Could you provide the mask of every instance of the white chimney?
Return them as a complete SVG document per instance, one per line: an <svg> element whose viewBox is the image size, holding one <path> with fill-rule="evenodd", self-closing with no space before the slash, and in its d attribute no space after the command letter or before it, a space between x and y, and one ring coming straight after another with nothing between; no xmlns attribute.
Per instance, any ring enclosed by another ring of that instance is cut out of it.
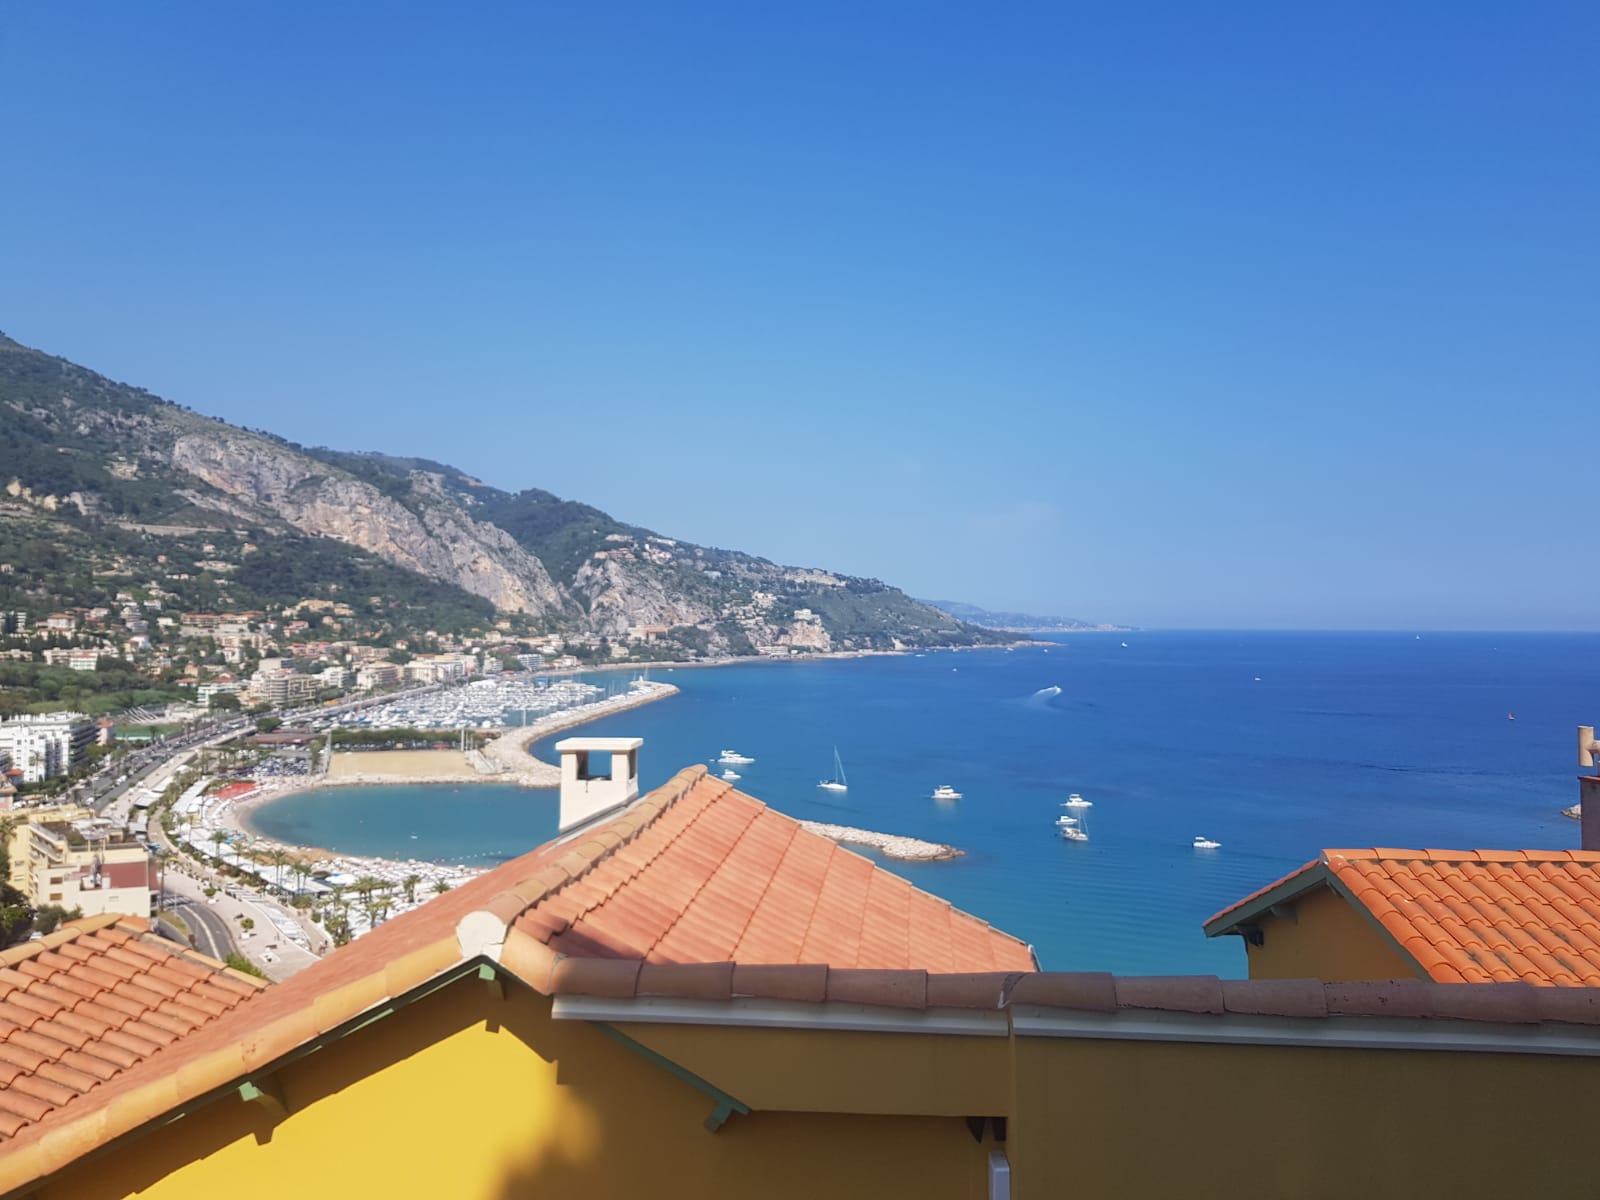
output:
<svg viewBox="0 0 1600 1200"><path fill-rule="evenodd" d="M644 742L642 738L618 738L574 737L557 742L555 749L561 754L561 770L559 832L563 833L596 817L626 805L638 796L638 751ZM610 755L609 772L597 775L591 768L591 754Z"/></svg>

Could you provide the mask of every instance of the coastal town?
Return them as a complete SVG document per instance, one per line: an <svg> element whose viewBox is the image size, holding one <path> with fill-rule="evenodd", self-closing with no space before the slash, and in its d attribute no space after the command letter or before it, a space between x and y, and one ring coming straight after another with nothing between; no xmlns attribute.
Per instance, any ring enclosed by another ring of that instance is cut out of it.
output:
<svg viewBox="0 0 1600 1200"><path fill-rule="evenodd" d="M1600 628L1574 526L1591 501L1578 430L1600 382L1594 4L1095 5L9 4L0 33L6 128L0 283L0 1200L889 1200L1583 1199L1598 1190L1587 1132L1600 1118Z"/></svg>

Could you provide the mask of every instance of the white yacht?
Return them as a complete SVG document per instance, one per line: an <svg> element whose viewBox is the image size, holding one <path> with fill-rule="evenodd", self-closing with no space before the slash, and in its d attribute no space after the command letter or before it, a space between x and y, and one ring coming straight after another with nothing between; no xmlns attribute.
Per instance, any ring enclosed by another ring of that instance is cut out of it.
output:
<svg viewBox="0 0 1600 1200"><path fill-rule="evenodd" d="M1193 849L1215 849L1220 848L1221 843L1206 837L1203 834L1194 838L1193 845Z"/></svg>
<svg viewBox="0 0 1600 1200"><path fill-rule="evenodd" d="M1075 808L1087 808L1093 806L1092 802L1085 800L1079 793L1072 793L1067 801L1062 803L1062 807Z"/></svg>
<svg viewBox="0 0 1600 1200"><path fill-rule="evenodd" d="M835 774L833 779L820 781L817 786L822 789L837 792L845 792L848 788L848 784L836 746L834 750L835 764Z"/></svg>
<svg viewBox="0 0 1600 1200"><path fill-rule="evenodd" d="M1063 815L1058 816L1056 823L1057 827L1064 827L1077 826L1079 823L1079 819L1074 817Z"/></svg>
<svg viewBox="0 0 1600 1200"><path fill-rule="evenodd" d="M742 778L740 774L729 768L723 770L720 775L720 778L726 781L736 781Z"/></svg>
<svg viewBox="0 0 1600 1200"><path fill-rule="evenodd" d="M717 761L725 765L744 765L754 763L754 758L743 755L734 750L723 749Z"/></svg>
<svg viewBox="0 0 1600 1200"><path fill-rule="evenodd" d="M962 794L948 785L940 785L933 790L932 798L936 800L958 800L962 798Z"/></svg>
<svg viewBox="0 0 1600 1200"><path fill-rule="evenodd" d="M1061 835L1066 839L1081 842L1086 842L1089 840L1086 831L1075 825L1061 827Z"/></svg>

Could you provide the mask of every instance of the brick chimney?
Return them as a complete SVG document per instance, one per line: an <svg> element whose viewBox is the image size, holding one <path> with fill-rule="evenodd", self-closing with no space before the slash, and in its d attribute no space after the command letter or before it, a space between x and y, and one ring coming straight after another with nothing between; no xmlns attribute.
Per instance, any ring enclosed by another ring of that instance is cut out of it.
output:
<svg viewBox="0 0 1600 1200"><path fill-rule="evenodd" d="M1581 826L1580 845L1583 850L1600 850L1600 776L1592 775L1579 776L1580 794L1580 820ZM1596 764L1595 754L1600 748L1600 743L1596 743L1593 726L1579 726L1578 731L1578 760L1581 767L1593 768Z"/></svg>
<svg viewBox="0 0 1600 1200"><path fill-rule="evenodd" d="M640 738L597 738L573 737L558 742L555 748L561 756L559 832L564 833L597 817L620 808L638 797L638 751L644 740ZM604 773L599 773L591 755L609 756L609 766Z"/></svg>

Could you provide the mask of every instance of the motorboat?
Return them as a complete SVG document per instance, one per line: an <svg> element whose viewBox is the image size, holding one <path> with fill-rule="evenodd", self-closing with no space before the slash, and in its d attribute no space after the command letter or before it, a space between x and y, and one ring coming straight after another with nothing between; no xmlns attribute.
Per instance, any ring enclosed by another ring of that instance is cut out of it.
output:
<svg viewBox="0 0 1600 1200"><path fill-rule="evenodd" d="M1086 832L1074 824L1073 826L1061 826L1061 833L1064 839L1082 842L1086 842L1089 840Z"/></svg>
<svg viewBox="0 0 1600 1200"><path fill-rule="evenodd" d="M1074 817L1069 816L1062 814L1056 820L1057 827L1066 827L1079 825L1079 819Z"/></svg>
<svg viewBox="0 0 1600 1200"><path fill-rule="evenodd" d="M744 765L754 763L754 758L743 755L734 750L723 749L717 761L725 765Z"/></svg>
<svg viewBox="0 0 1600 1200"><path fill-rule="evenodd" d="M1194 849L1215 849L1220 848L1221 843L1206 837L1203 834L1194 838L1193 845Z"/></svg>
<svg viewBox="0 0 1600 1200"><path fill-rule="evenodd" d="M817 786L821 789L837 792L845 792L848 788L848 784L836 746L834 750L835 764L835 774L833 779L820 781Z"/></svg>
<svg viewBox="0 0 1600 1200"><path fill-rule="evenodd" d="M1072 793L1069 797L1067 801L1062 802L1062 807L1075 808L1085 808L1093 806L1092 802L1085 800L1079 793Z"/></svg>
<svg viewBox="0 0 1600 1200"><path fill-rule="evenodd" d="M726 781L737 781L743 777L739 774L730 768L722 771L719 777Z"/></svg>
<svg viewBox="0 0 1600 1200"><path fill-rule="evenodd" d="M936 800L960 800L963 794L948 785L940 785L933 790L932 798Z"/></svg>

